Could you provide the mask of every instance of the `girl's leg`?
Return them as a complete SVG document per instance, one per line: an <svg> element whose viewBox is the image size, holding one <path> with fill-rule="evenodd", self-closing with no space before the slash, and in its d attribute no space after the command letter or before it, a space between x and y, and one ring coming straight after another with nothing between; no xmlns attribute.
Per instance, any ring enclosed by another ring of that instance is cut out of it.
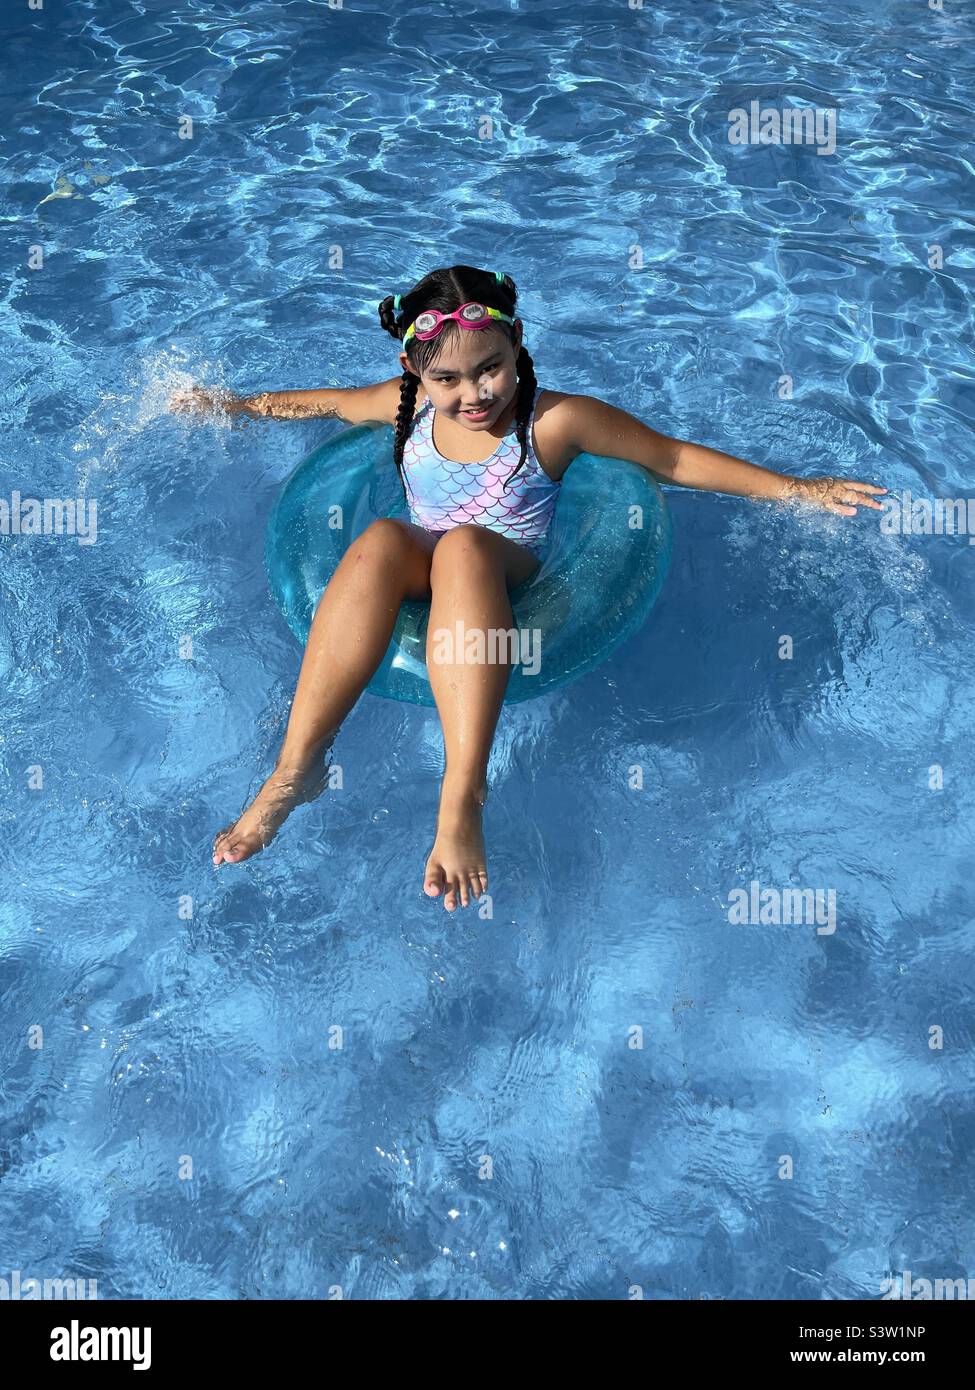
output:
<svg viewBox="0 0 975 1390"><path fill-rule="evenodd" d="M434 658L437 628L455 634L458 621L463 631L480 630L486 643L489 629L510 629L515 625L507 590L528 577L539 565L538 559L513 540L474 524L458 526L446 532L435 545L430 576L432 594L427 643L427 665L432 690L441 720L445 747L445 772L442 782L435 842L426 866L424 890L431 897L445 892L444 905L450 912L456 908L458 892L463 906L469 905L469 891L477 898L487 890L487 874L480 811L487 796L487 765L510 671L509 663L437 662Z"/></svg>
<svg viewBox="0 0 975 1390"><path fill-rule="evenodd" d="M347 549L318 603L307 642L285 737L272 774L239 819L214 839L213 864L239 862L266 846L296 804L309 800L323 789L326 770L323 759L341 725L383 659L404 597L429 597L430 568L436 537L411 524L391 519L375 520Z"/></svg>

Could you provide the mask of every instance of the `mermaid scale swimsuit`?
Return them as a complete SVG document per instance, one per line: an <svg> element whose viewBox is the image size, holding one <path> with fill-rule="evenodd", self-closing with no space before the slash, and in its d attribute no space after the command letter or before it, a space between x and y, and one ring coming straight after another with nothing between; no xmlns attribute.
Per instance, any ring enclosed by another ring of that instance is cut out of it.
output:
<svg viewBox="0 0 975 1390"><path fill-rule="evenodd" d="M533 421L541 389L537 387L527 428L528 447L524 464L505 491L504 485L518 463L520 452L514 420L495 452L486 460L475 463L459 463L441 456L431 438L435 409L428 397L416 414L413 429L404 447L403 471L406 478L410 521L438 535L458 525L476 523L522 543L540 560L547 547L548 532L561 485L549 477L540 466L531 444Z"/></svg>

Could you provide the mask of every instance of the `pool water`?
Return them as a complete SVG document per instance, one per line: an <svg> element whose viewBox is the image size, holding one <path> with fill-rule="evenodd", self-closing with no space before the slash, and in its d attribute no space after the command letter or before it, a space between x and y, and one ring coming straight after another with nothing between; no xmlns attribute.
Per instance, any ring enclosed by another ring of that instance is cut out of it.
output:
<svg viewBox="0 0 975 1390"><path fill-rule="evenodd" d="M443 754L435 711L366 696L335 744L344 786L296 812L270 850L239 867L210 865L211 841L261 785L279 745L302 654L269 595L263 561L265 524L285 478L336 422L197 423L167 412L170 391L196 380L244 391L363 384L395 374L395 344L378 326L376 304L439 265L470 263L512 274L540 385L611 400L657 428L786 472L852 477L925 498L967 498L973 478L972 25L962 6L677 3L384 4L77 2L3 13L3 332L1 496L95 499L98 536L0 536L4 908L0 920L0 1276L95 1278L101 1298L613 1299L877 1298L886 1276L973 1277L972 1091L973 549L964 535L884 534L875 511L854 518L670 487L675 552L665 590L645 627L600 668L549 697L506 708L497 734L485 820L494 914L445 910L421 894ZM751 104L837 111L835 149L729 141L730 111ZM834 905L816 922L730 921L751 883Z"/></svg>

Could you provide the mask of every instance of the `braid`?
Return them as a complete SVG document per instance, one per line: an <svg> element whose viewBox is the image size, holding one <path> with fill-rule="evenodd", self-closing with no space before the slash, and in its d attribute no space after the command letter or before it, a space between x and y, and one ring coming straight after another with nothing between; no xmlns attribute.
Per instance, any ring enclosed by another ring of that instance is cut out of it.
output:
<svg viewBox="0 0 975 1390"><path fill-rule="evenodd" d="M404 370L401 381L400 394L400 402L396 416L394 447L394 459L403 488L404 497L408 502L405 476L402 463L405 445L410 433L415 416L415 407L420 381L419 377L410 371Z"/></svg>
<svg viewBox="0 0 975 1390"><path fill-rule="evenodd" d="M522 344L516 363L516 370L518 378L518 391L515 414L516 424L516 437L520 447L520 454L518 463L504 484L505 489L520 470L525 461L528 447L527 429L530 418L537 385L533 361L526 348Z"/></svg>
<svg viewBox="0 0 975 1390"><path fill-rule="evenodd" d="M388 295L379 304L379 315L381 326L395 338L400 339L400 331L396 324L396 316L393 309L394 301L394 296Z"/></svg>
<svg viewBox="0 0 975 1390"><path fill-rule="evenodd" d="M403 467L403 455L415 415L415 404L420 382L419 376L404 369L401 381L399 405L396 418L394 441L394 461L403 487L404 499L408 502L406 483ZM400 342L407 322L405 311L401 307L399 324L394 309L394 297L388 294L379 305L380 325Z"/></svg>

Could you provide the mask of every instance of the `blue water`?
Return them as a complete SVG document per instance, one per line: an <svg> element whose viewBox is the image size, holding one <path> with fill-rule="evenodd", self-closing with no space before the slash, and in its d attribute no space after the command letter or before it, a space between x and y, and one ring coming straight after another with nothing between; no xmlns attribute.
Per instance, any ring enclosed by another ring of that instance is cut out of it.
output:
<svg viewBox="0 0 975 1390"><path fill-rule="evenodd" d="M610 400L660 429L790 473L844 475L925 497L965 498L973 488L973 20L962 4L648 3L645 8L547 0L509 4L253 3L73 2L4 8L2 395L1 495L97 499L97 543L50 535L1 538L2 806L0 1276L96 1278L101 1298L145 1297L554 1298L876 1298L885 1276L973 1277L971 986L975 553L965 537L882 534L876 512L849 518L671 487L675 553L665 592L643 630L594 673L546 698L505 709L494 749L486 829L495 910L448 913L421 894L442 754L435 712L366 696L336 743L345 788L297 811L272 848L241 867L211 867L210 844L268 773L284 728L301 652L267 593L264 526L284 479L336 422L202 424L167 413L169 391L196 380L246 390L363 384L395 374L395 343L377 326L376 303L436 266L464 262L513 274L540 384ZM751 102L838 109L837 149L728 143L728 111ZM836 926L730 924L731 894L751 883L836 891Z"/></svg>

